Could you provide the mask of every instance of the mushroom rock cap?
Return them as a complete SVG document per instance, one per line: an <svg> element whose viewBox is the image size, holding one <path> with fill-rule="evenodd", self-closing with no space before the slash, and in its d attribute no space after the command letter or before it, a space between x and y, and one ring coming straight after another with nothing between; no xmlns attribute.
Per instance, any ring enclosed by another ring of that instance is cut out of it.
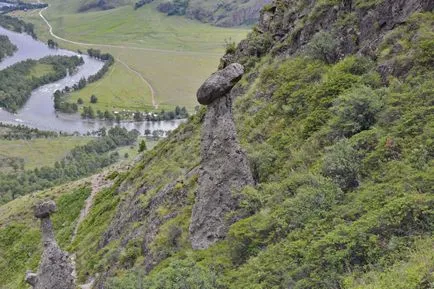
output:
<svg viewBox="0 0 434 289"><path fill-rule="evenodd" d="M199 103L203 105L207 105L211 104L214 100L226 95L241 78L244 73L244 67L238 63L234 63L221 70L216 72L209 77L202 85L199 89L197 93L197 98Z"/></svg>
<svg viewBox="0 0 434 289"><path fill-rule="evenodd" d="M49 201L45 201L38 204L36 206L34 210L34 216L37 218L45 218L50 216L50 214L55 212L57 208L55 202L51 200Z"/></svg>

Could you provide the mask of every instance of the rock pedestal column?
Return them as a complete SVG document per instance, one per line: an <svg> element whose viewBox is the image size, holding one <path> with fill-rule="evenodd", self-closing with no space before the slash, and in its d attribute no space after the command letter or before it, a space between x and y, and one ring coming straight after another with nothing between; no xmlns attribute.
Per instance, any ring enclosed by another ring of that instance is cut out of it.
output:
<svg viewBox="0 0 434 289"><path fill-rule="evenodd" d="M201 163L198 181L199 185L193 210L190 228L190 240L194 249L204 249L226 236L228 228L231 223L228 214L238 208L237 192L247 185L253 185L253 180L248 161L237 140L235 125L233 121L230 91L235 84L239 81L244 72L243 66L239 64L232 64L225 68L215 73L202 85L197 94L199 103L208 105L202 129L201 146Z"/></svg>
<svg viewBox="0 0 434 289"><path fill-rule="evenodd" d="M58 246L55 239L50 215L56 211L56 204L52 201L46 201L36 205L34 213L35 217L41 219L41 229L44 249L39 269L37 274L28 271L26 274L26 281L35 289L75 289L73 273L73 267L66 252L62 251Z"/></svg>

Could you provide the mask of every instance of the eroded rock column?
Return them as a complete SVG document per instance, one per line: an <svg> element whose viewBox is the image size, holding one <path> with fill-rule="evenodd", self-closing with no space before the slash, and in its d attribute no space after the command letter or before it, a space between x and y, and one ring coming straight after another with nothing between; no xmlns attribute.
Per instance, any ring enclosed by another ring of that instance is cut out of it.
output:
<svg viewBox="0 0 434 289"><path fill-rule="evenodd" d="M41 229L44 249L39 269L37 274L28 271L26 274L26 280L34 289L75 289L73 273L73 267L67 253L61 250L58 246L55 239L50 215L56 211L56 204L52 201L46 201L36 205L34 212L35 217L41 219Z"/></svg>
<svg viewBox="0 0 434 289"><path fill-rule="evenodd" d="M245 71L241 64L232 64L215 73L202 85L197 94L199 103L208 106L202 129L201 146L201 163L198 181L199 185L195 204L193 209L190 230L190 240L194 249L204 249L226 236L228 228L231 223L227 215L238 207L237 193L244 187L254 183L247 158L239 145L233 120L230 92L233 87L240 79Z"/></svg>

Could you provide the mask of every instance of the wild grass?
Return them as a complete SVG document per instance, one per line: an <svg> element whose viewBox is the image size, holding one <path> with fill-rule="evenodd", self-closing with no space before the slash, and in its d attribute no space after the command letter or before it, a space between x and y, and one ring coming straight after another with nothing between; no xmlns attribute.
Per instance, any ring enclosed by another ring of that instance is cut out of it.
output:
<svg viewBox="0 0 434 289"><path fill-rule="evenodd" d="M53 67L52 65L48 64L43 64L39 63L32 67L29 75L28 78L36 77L37 78L42 77L51 73L54 72Z"/></svg>
<svg viewBox="0 0 434 289"><path fill-rule="evenodd" d="M90 137L59 137L59 138L23 140L0 140L0 157L16 158L20 158L24 159L24 169L32 169L44 166L52 166L56 161L60 161L74 147L78 145L83 145L91 139Z"/></svg>
<svg viewBox="0 0 434 289"><path fill-rule="evenodd" d="M144 77L152 86L155 91L155 100L158 104L173 107L177 105L185 106L191 110L197 105L195 94L202 82L218 67L219 59L225 50L225 38L237 42L244 38L249 30L245 28L219 28L180 16L173 16L169 17L155 10L155 4L147 5L135 11L132 5L104 11L93 11L85 13L76 13L80 1L69 1L51 0L49 9L43 13L54 28L54 33L62 37L78 42L123 46L125 48L112 48L96 45L92 47L112 54ZM85 98L92 88L105 101L114 103L97 105L96 109L114 108L119 109L130 109L140 107L145 111L149 105L149 89L136 73L125 68L120 68L119 62L113 74L109 74L86 90L73 95L74 99ZM28 12L19 12L14 14L35 24L36 30L39 38L44 41L52 38L48 33L48 29L35 10ZM79 49L84 51L90 47L55 40L63 47L73 50ZM117 91L112 91L115 86ZM124 81L126 77L130 81Z"/></svg>
<svg viewBox="0 0 434 289"><path fill-rule="evenodd" d="M136 111L137 110L141 111L148 107L152 107L151 93L148 87L139 78L130 76L130 72L122 65L118 63L112 66L107 74L102 80L88 85L83 89L72 93L68 99L68 102L76 103L80 97L84 102L83 105L88 106L90 105L90 99L91 95L97 95L98 102L91 105L95 111L100 110L104 112L106 110L110 111L123 110L123 109Z"/></svg>

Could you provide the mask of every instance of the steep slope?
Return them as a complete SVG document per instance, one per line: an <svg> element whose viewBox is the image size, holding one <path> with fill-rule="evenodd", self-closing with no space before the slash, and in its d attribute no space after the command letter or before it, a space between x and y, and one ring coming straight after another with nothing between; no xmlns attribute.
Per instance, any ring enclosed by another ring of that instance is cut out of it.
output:
<svg viewBox="0 0 434 289"><path fill-rule="evenodd" d="M434 153L433 149L434 101L434 41L433 1L316 1L276 0L262 12L260 22L245 41L222 58L221 69L236 61L243 64L247 72L230 93L238 139L249 160L255 183L238 192L239 203L226 215L231 222L226 238L203 250L192 250L189 230L201 168L201 132L205 117L205 108L152 150L141 157L128 171L110 173L115 185L99 192L87 217L81 224L73 241L67 238L59 244L77 256L77 271L79 284L96 277L96 288L355 288L432 288L434 281L434 226ZM29 215L19 218L23 211L17 208L5 217L0 214L0 251L1 259L35 263L36 257L13 253L14 244L29 238L24 230L10 229ZM7 286L22 279L24 272L9 272L0 278L0 288L25 288ZM33 245L28 251L33 252L39 246Z"/></svg>
<svg viewBox="0 0 434 289"><path fill-rule="evenodd" d="M244 25L251 25L257 22L261 8L272 0L225 0L221 1L207 0L139 0L135 1L131 0L81 0L78 5L77 12L85 12L95 10L107 10L116 8L122 6L129 5L134 6L134 9L139 9L143 6L154 2L157 10L170 16L175 15L180 15L203 22L223 27L230 27Z"/></svg>
<svg viewBox="0 0 434 289"><path fill-rule="evenodd" d="M202 0L179 1L175 0L165 1L163 0L158 6L159 11L172 15L184 15L189 18L212 24L219 26L226 27L244 25L250 25L256 23L259 17L259 12L263 6L272 0L226 0L222 1Z"/></svg>

